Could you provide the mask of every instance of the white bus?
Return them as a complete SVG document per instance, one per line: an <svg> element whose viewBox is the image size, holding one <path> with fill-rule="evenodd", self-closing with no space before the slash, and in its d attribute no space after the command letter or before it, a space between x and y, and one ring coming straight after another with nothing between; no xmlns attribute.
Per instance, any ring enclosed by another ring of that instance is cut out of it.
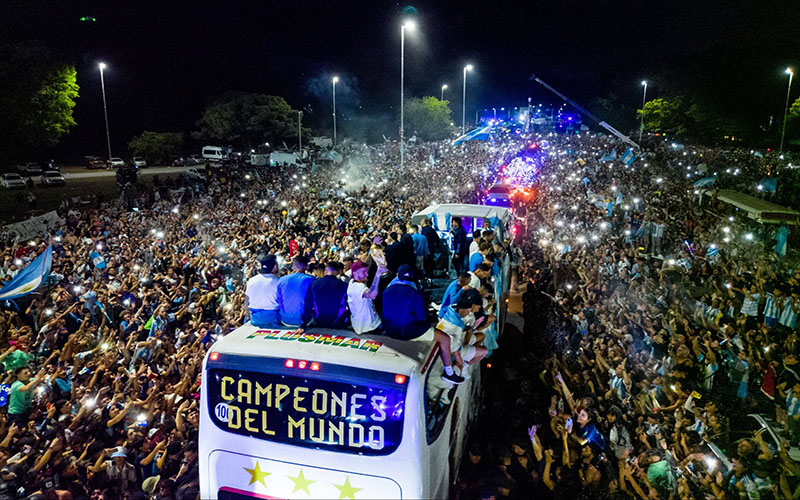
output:
<svg viewBox="0 0 800 500"><path fill-rule="evenodd" d="M448 498L450 485L455 481L468 430L479 410L480 365L465 366L466 381L456 387L441 379L442 365L432 330L412 341L400 341L381 336L357 335L353 331L320 329L294 330L261 329L247 324L217 341L209 351L203 365L199 452L201 498L219 500L313 498L366 499L391 498Z"/></svg>

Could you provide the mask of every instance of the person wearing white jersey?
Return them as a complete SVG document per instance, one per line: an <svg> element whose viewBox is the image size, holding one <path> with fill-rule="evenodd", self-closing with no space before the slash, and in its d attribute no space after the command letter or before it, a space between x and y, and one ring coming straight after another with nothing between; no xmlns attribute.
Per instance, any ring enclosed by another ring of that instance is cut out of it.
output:
<svg viewBox="0 0 800 500"><path fill-rule="evenodd" d="M279 306L277 298L278 283L279 279L277 275L278 267L277 258L273 255L268 255L260 260L260 273L252 277L247 281L246 292L247 305L250 312L250 321L254 326L268 328L280 326L279 311Z"/></svg>

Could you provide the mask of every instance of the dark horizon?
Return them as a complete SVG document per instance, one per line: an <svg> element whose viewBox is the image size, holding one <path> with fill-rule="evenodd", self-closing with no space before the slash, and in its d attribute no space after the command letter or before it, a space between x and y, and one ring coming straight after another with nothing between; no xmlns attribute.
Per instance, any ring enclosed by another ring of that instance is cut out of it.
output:
<svg viewBox="0 0 800 500"><path fill-rule="evenodd" d="M231 89L284 96L293 108L313 110L305 119L317 135L330 133L330 77L337 74L338 133L342 137L368 129L396 137L399 96L400 25L409 10L406 4L386 2L273 2L266 4L236 1L195 6L187 2L101 2L88 0L61 4L36 2L7 7L6 41L40 40L76 68L81 92L73 115L78 123L51 153L74 159L85 154L102 154L105 149L98 62L106 62L105 78L114 155L125 155L127 142L143 130L190 132L207 101ZM796 21L800 7L783 1L764 8L712 3L635 4L606 1L564 1L557 5L529 3L487 7L476 2L415 2L417 33L406 38L406 97L439 96L442 83L448 83L447 98L453 103L454 121L461 122L462 67L469 62L476 68L468 77L467 121L480 109L525 105L530 95L534 102L557 103L558 99L527 78L532 72L586 107L593 99L616 94L619 102L634 110L641 105L641 80L648 80L648 99L690 90L741 122L758 125L781 119L786 91L785 67L800 63L800 35ZM78 20L83 16L95 17L97 22Z"/></svg>

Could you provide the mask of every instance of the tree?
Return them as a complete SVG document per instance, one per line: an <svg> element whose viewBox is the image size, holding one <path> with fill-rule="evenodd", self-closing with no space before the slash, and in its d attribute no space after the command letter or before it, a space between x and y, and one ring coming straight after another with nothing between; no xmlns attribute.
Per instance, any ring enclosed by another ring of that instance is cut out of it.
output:
<svg viewBox="0 0 800 500"><path fill-rule="evenodd" d="M41 148L54 146L76 123L73 117L73 109L79 94L75 68L60 61L42 44L35 42L21 44L7 44L0 47L0 97L0 155L4 155L6 160L20 158Z"/></svg>
<svg viewBox="0 0 800 500"><path fill-rule="evenodd" d="M293 110L283 97L230 91L224 94L210 103L204 111L198 123L200 130L194 137L215 140L248 148L264 142L277 143L281 141L294 142L297 136L298 110ZM304 141L310 138L310 129L304 127L303 132Z"/></svg>
<svg viewBox="0 0 800 500"><path fill-rule="evenodd" d="M430 141L442 140L452 135L456 129L451 125L452 121L451 112L448 101L438 99L434 97L408 99L405 104L405 119L406 137L414 135L423 140Z"/></svg>
<svg viewBox="0 0 800 500"><path fill-rule="evenodd" d="M128 144L128 148L133 155L138 156L143 156L149 161L159 162L168 158L169 156L178 154L183 145L183 135L179 133L160 133L148 131L144 131L141 135L132 139Z"/></svg>
<svg viewBox="0 0 800 500"><path fill-rule="evenodd" d="M638 111L644 114L644 124L645 130L656 132L666 132L681 135L686 133L688 129L685 100L683 96L678 96L669 98L659 98L646 102L643 110Z"/></svg>

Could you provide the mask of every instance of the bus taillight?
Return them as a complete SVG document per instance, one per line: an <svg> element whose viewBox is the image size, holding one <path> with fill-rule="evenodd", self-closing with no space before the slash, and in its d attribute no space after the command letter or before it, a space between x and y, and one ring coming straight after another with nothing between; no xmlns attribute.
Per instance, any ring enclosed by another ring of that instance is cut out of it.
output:
<svg viewBox="0 0 800 500"><path fill-rule="evenodd" d="M285 367L290 368L294 368L294 363L295 363L293 359L287 359L285 362Z"/></svg>
<svg viewBox="0 0 800 500"><path fill-rule="evenodd" d="M304 360L300 360L299 362L298 360L298 368L300 369L304 369L306 368L308 363Z"/></svg>
<svg viewBox="0 0 800 500"><path fill-rule="evenodd" d="M310 366L310 369L313 371L319 371L320 369L320 364L317 362L312 362Z"/></svg>
<svg viewBox="0 0 800 500"><path fill-rule="evenodd" d="M406 376L405 375L397 374L395 376L395 382L398 384L405 384L406 380Z"/></svg>
<svg viewBox="0 0 800 500"><path fill-rule="evenodd" d="M210 360L213 361L217 361L219 358L220 354L217 352L212 352L209 357Z"/></svg>

